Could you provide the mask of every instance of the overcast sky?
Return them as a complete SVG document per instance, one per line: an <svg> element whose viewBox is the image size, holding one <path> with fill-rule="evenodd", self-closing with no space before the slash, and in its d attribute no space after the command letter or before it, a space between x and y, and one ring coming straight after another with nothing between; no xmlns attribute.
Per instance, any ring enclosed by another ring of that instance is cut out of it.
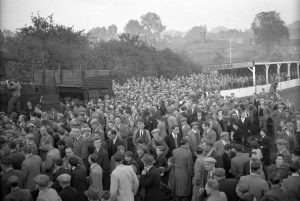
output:
<svg viewBox="0 0 300 201"><path fill-rule="evenodd" d="M94 27L108 26L114 23L118 28L118 32L122 32L125 25L131 19L140 19L140 16L148 12L154 12L160 16L163 24L167 26L167 30L175 30L186 31L194 26L207 25L208 29L218 26L224 26L229 28L248 29L256 13L263 11L268 11L275 10L280 13L283 20L288 24L296 20L300 20L300 0L0 0L0 28L14 30L30 23L31 12L35 14L39 12L41 16L47 16L54 13L54 22L68 26L74 26L75 30L84 29L87 31Z"/></svg>

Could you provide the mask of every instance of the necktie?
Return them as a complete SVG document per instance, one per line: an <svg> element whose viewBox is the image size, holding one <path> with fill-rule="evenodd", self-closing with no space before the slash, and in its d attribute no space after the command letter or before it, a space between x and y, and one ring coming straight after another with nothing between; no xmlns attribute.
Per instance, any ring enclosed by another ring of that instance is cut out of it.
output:
<svg viewBox="0 0 300 201"><path fill-rule="evenodd" d="M178 134L174 134L174 139L176 148L178 148L177 135Z"/></svg>

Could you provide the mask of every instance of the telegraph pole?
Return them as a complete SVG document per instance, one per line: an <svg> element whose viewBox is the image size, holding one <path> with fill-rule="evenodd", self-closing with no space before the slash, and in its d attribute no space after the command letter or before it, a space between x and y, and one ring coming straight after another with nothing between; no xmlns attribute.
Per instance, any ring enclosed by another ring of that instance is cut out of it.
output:
<svg viewBox="0 0 300 201"><path fill-rule="evenodd" d="M232 51L231 42L232 42L230 38L229 42L230 42L229 52L230 56L229 54L230 59L230 63L232 63Z"/></svg>

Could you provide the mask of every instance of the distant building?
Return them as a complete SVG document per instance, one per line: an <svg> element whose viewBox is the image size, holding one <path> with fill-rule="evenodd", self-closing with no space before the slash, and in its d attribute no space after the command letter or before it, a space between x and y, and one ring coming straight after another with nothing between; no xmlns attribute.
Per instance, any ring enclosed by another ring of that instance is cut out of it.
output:
<svg viewBox="0 0 300 201"><path fill-rule="evenodd" d="M289 30L290 37L289 38L288 47L290 56L294 59L300 59L300 21L295 21L295 22L288 26Z"/></svg>

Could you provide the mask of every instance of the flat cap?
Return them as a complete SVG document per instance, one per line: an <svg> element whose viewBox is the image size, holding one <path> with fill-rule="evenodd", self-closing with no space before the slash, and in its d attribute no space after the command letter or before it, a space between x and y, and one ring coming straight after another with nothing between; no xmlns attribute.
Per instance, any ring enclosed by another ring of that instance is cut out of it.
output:
<svg viewBox="0 0 300 201"><path fill-rule="evenodd" d="M68 174L62 174L58 176L57 179L58 181L63 182L70 182L71 180L71 176Z"/></svg>
<svg viewBox="0 0 300 201"><path fill-rule="evenodd" d="M31 121L30 123L28 123L27 122L26 127L36 127L35 124L34 125Z"/></svg>
<svg viewBox="0 0 300 201"><path fill-rule="evenodd" d="M288 142L286 140L282 139L277 139L276 142L276 144L283 145L284 145Z"/></svg>
<svg viewBox="0 0 300 201"><path fill-rule="evenodd" d="M208 157L204 159L205 162L210 163L214 163L215 165L216 161L215 159L211 157Z"/></svg>
<svg viewBox="0 0 300 201"><path fill-rule="evenodd" d="M124 154L124 156L133 157L133 152L131 151L126 151Z"/></svg>
<svg viewBox="0 0 300 201"><path fill-rule="evenodd" d="M220 137L222 137L230 134L227 132L223 132L220 134Z"/></svg>
<svg viewBox="0 0 300 201"><path fill-rule="evenodd" d="M187 118L183 117L182 119L181 117L181 122L186 122L187 120Z"/></svg>
<svg viewBox="0 0 300 201"><path fill-rule="evenodd" d="M99 122L97 118L93 118L90 122L90 125L92 125Z"/></svg>
<svg viewBox="0 0 300 201"><path fill-rule="evenodd" d="M83 127L82 129L81 127L81 131L82 133L87 132L91 132L91 128L87 127Z"/></svg>
<svg viewBox="0 0 300 201"><path fill-rule="evenodd" d="M153 129L151 133L159 133L160 131L160 130L156 128L157 129Z"/></svg>
<svg viewBox="0 0 300 201"><path fill-rule="evenodd" d="M212 174L218 177L225 177L225 170L222 168L215 168L212 173L214 173Z"/></svg>
<svg viewBox="0 0 300 201"><path fill-rule="evenodd" d="M63 159L59 158L55 160L55 164L59 166L62 166L63 164Z"/></svg>
<svg viewBox="0 0 300 201"><path fill-rule="evenodd" d="M34 139L34 134L27 134L26 136L25 134L25 139Z"/></svg>
<svg viewBox="0 0 300 201"><path fill-rule="evenodd" d="M192 122L191 125L194 126L194 125L199 126L199 123L197 122Z"/></svg>
<svg viewBox="0 0 300 201"><path fill-rule="evenodd" d="M51 180L50 182L50 177L48 175L42 174L41 174L37 175L37 176L33 178L33 182L41 186L52 186L49 184L52 184Z"/></svg>

